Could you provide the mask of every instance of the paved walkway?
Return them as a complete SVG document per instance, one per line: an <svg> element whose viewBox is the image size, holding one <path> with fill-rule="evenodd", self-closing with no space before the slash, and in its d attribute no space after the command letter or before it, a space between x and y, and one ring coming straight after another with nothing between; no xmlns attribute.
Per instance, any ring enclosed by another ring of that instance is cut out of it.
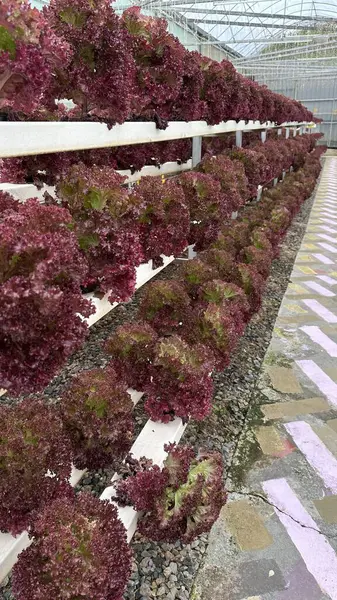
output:
<svg viewBox="0 0 337 600"><path fill-rule="evenodd" d="M198 577L190 600L337 600L337 299L337 152L328 151L306 233L295 263L290 283L282 303L258 384L257 403L250 411L249 424L240 441L228 487L234 491L213 530L205 564Z"/></svg>

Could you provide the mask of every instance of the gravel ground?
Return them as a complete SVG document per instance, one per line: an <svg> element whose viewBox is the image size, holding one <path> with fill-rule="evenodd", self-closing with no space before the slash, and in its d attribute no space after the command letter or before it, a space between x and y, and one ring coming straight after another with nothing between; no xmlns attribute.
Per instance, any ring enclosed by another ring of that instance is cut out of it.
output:
<svg viewBox="0 0 337 600"><path fill-rule="evenodd" d="M199 423L192 422L188 425L182 441L223 452L227 469L229 468L239 434L242 429L251 400L254 395L255 384L271 337L274 324L284 293L287 287L293 264L302 239L313 202L313 197L304 203L300 212L293 222L282 245L279 258L274 261L267 285L261 310L250 322L232 359L230 367L214 376L215 390L214 409L211 416ZM153 598L162 598L166 600L188 600L194 579L207 548L207 536L202 536L190 545L155 543L149 542L136 533L132 543L134 554L133 571L124 600L149 600ZM141 289L128 304L119 306L91 328L86 344L68 363L60 375L53 380L44 393L52 401L57 401L70 378L81 370L105 365L109 359L102 349L103 342L119 324L135 317ZM109 482L112 473L107 469L86 474L78 488L100 495ZM135 411L137 429L141 428L146 420L141 401ZM13 600L9 580L0 590L0 600ZM173 263L156 277L168 278L173 276L176 267ZM4 395L0 401L9 402Z"/></svg>

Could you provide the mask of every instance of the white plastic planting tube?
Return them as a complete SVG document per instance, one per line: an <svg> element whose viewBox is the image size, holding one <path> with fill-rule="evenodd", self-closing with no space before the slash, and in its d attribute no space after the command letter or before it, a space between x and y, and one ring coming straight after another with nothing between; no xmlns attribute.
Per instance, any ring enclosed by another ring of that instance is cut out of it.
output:
<svg viewBox="0 0 337 600"><path fill-rule="evenodd" d="M240 131L249 131L276 127L273 122L260 123L259 121L237 122L230 120L213 126L207 125L206 121L176 122L169 122L167 128L163 130L156 128L156 124L152 122L127 122L121 125L115 125L110 131L105 123L75 122L0 122L0 157L14 157L57 152L138 144L190 138L200 136L217 135L221 133ZM284 123L283 126L300 126L308 123Z"/></svg>
<svg viewBox="0 0 337 600"><path fill-rule="evenodd" d="M192 160L190 159L186 162L180 164L176 162L168 162L164 163L158 167L152 165L148 166L144 166L141 170L136 172L132 174L130 170L118 170L117 172L121 175L127 178L125 183L133 183L139 181L140 178L144 176L151 176L170 175L187 171L192 169Z"/></svg>
<svg viewBox="0 0 337 600"><path fill-rule="evenodd" d="M6 577L14 565L20 552L26 548L30 545L30 541L28 537L28 533L24 532L18 536L15 537L10 534L0 532L0 583Z"/></svg>
<svg viewBox="0 0 337 600"><path fill-rule="evenodd" d="M31 198L37 198L42 200L45 192L47 191L52 195L56 189L52 186L48 186L44 185L42 189L38 189L35 185L31 184L22 184L4 183L0 183L0 191L8 192L16 199L23 202Z"/></svg>
<svg viewBox="0 0 337 600"><path fill-rule="evenodd" d="M170 443L179 442L186 428L179 417L167 424L159 423L149 420L146 424L130 450L133 456L138 459L144 456L149 459L152 459L153 463L161 467L166 457L166 453L164 449L164 445ZM136 529L139 514L131 507L126 507L122 508L118 507L119 516L123 523L126 529L128 541L132 539ZM102 500L110 500L115 494L115 489L113 484L106 488L100 498ZM115 475L113 480L117 479L118 475Z"/></svg>

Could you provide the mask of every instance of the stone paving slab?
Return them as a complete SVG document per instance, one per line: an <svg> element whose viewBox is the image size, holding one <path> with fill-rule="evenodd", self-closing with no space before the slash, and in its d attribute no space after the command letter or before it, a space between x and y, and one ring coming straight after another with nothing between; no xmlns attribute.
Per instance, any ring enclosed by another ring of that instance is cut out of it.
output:
<svg viewBox="0 0 337 600"><path fill-rule="evenodd" d="M337 285L337 152L328 150L306 232L281 306L256 390L255 404L251 409L245 430L240 439L228 482L229 499L211 533L207 555L191 596L191 600L337 600Z"/></svg>

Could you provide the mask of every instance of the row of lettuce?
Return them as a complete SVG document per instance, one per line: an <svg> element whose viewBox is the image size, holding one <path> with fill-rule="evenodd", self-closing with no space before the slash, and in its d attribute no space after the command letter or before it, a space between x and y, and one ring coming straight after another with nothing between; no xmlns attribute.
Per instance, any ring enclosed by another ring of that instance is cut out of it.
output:
<svg viewBox="0 0 337 600"><path fill-rule="evenodd" d="M88 167L97 166L106 168L110 167L117 170L130 170L132 174L140 170L145 166L154 166L159 167L165 163L170 162L186 163L192 157L192 139L179 139L169 141L138 144L109 148L102 148L87 150L53 153L10 158L0 159L0 183L31 184L41 187L45 184L52 186L56 185L59 180L61 174L67 172L73 164L82 163ZM207 153L218 154L236 147L236 133L227 133L216 136L204 137L202 141L202 157ZM249 148L257 144L261 139L261 131L246 131L242 137L242 147ZM279 129L268 129L268 141L279 139ZM281 135L285 135L284 129Z"/></svg>
<svg viewBox="0 0 337 600"><path fill-rule="evenodd" d="M108 0L52 0L41 12L31 6L27 0L2 0L0 8L0 110L4 119L54 119L101 120L111 125L129 120L155 120L158 127L165 128L167 120L189 121L202 119L212 124L231 119L273 121L279 124L292 121L311 121L314 117L300 102L278 94L239 74L228 60L217 62L194 51L189 51L168 31L166 20L142 15L138 7L130 7L119 17ZM67 99L73 101L74 107L70 112L63 103L59 103L54 99Z"/></svg>
<svg viewBox="0 0 337 600"><path fill-rule="evenodd" d="M273 258L278 255L280 244L293 217L313 191L320 168L321 149L316 148L306 155L301 166L275 187L265 190L261 200L244 208L236 222L226 221L209 247L192 260L178 265L172 279L150 283L145 289L139 310L133 322L120 326L104 344L111 360L106 368L84 371L76 376L57 404L31 398L0 407L2 425L0 451L1 478L0 529L17 534L27 528L33 544L20 555L13 571L13 591L15 600L84 597L102 600L121 600L131 572L131 552L126 541L126 534L114 505L101 501L86 493L75 494L68 482L72 463L81 468L115 467L122 476L116 487L116 501L122 506L130 505L140 512L139 530L150 539L189 542L212 526L226 500L226 494L223 490L223 461L220 453L200 450L197 454L191 447L169 445L167 458L162 469L144 458L139 461L130 456L121 464L134 439L133 406L127 391L130 386L146 393L145 409L152 419L167 422L178 416L184 420L205 418L211 412L213 391L212 372L225 368L247 323L259 307ZM48 207L40 206L38 225L49 228L51 219ZM22 273L27 267L31 256L25 261L20 259ZM28 210L38 210L34 202ZM14 218L12 213L7 213L6 219ZM15 219L22 213L13 211ZM64 283L72 284L64 275Z"/></svg>
<svg viewBox="0 0 337 600"><path fill-rule="evenodd" d="M34 198L21 205L8 194L0 192L0 300L2 308L0 318L0 385L14 395L42 390L65 363L69 356L81 346L88 332L87 324L79 315L89 317L94 311L93 304L83 296L82 290L108 292L110 301L125 301L134 293L136 281L136 267L152 259L154 267L162 263L162 255L178 256L188 244L194 243L198 251L206 250L217 238L224 221L256 194L258 186L278 176L292 165L297 169L302 166L308 153L313 149L317 136L308 134L290 139L283 137L243 148L228 149L216 156L208 149L197 169L165 181L160 177L144 177L130 190L123 186L124 180L113 168L76 163L58 172L54 197L47 194L43 206ZM242 262L250 262L249 256L242 258Z"/></svg>

